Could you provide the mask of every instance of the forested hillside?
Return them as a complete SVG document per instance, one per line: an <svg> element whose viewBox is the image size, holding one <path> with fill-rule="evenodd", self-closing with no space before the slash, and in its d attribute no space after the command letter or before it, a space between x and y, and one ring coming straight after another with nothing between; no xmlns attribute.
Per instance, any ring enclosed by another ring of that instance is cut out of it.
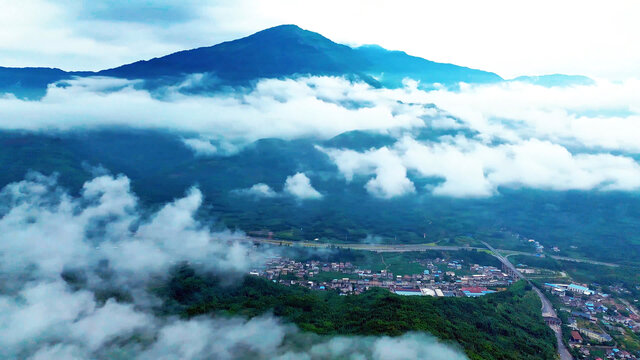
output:
<svg viewBox="0 0 640 360"><path fill-rule="evenodd" d="M372 290L360 295L342 296L334 292L324 292L280 285L252 276L245 277L241 283L232 286L215 276L202 275L185 265L175 269L167 282L158 285L155 291L165 301L158 311L166 315L177 314L184 317L191 317L204 314L231 314L252 317L268 312L292 322L304 330L323 335L384 335L397 336L409 331L426 331L443 340L459 343L471 359L553 359L555 354L555 338L550 329L545 325L541 316L539 299L525 282L516 283L506 291L480 298L402 297L381 289Z"/></svg>

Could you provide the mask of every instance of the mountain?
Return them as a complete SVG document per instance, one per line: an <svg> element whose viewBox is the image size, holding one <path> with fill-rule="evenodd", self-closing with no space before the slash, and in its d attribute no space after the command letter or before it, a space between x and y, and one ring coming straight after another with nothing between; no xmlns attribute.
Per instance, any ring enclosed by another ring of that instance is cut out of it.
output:
<svg viewBox="0 0 640 360"><path fill-rule="evenodd" d="M482 82L494 82L503 80L496 74L455 65L438 63L412 56L400 51L389 51L377 46L367 46L354 48L336 43L319 34L302 29L294 25L283 25L264 30L244 38L212 46L179 52L166 56L145 61L140 61L112 69L102 71L97 74L103 75L130 78L154 78L166 76L178 76L193 73L212 73L224 80L232 82L265 78L289 76L300 74L321 75L351 75L371 81L372 77L381 80L383 86L398 86L403 78L409 77L429 83Z"/></svg>
<svg viewBox="0 0 640 360"><path fill-rule="evenodd" d="M449 85L461 82L472 83L489 83L502 81L501 77L494 73L469 68L451 64L433 62L419 57L411 56L401 51L390 51L376 45L367 45L353 49L358 53L359 57L365 59L367 63L365 70L367 74L373 76L386 86L395 87L400 86L404 78L411 78L427 84L439 83Z"/></svg>
<svg viewBox="0 0 640 360"><path fill-rule="evenodd" d="M70 74L62 70L54 68L14 68L0 67L0 93L10 93L21 98L39 98L45 95L46 91L47 85L61 80L71 78Z"/></svg>
<svg viewBox="0 0 640 360"><path fill-rule="evenodd" d="M595 81L589 77L578 75L550 74L551 75L531 76L522 76L515 78L509 81L514 81L525 82L537 85L548 87L563 86L586 85L591 85L595 83Z"/></svg>
<svg viewBox="0 0 640 360"><path fill-rule="evenodd" d="M282 25L262 31L241 39L222 43L217 45L178 52L166 56L145 61L141 61L111 69L101 71L97 73L103 75L130 78L149 78L182 75L194 73L214 73L221 78L228 80L248 80L267 77L277 77L298 74L341 74L357 72L366 65L366 60L359 57L355 51L349 47L335 43L319 34L304 30L294 25Z"/></svg>
<svg viewBox="0 0 640 360"><path fill-rule="evenodd" d="M493 83L503 81L501 77L494 73L451 64L434 62L399 51L391 51L376 45L367 45L354 48L334 42L318 33L302 29L295 25L279 25L243 38L211 46L181 51L161 57L136 62L96 72L68 72L53 68L14 68L0 67L0 93L11 93L20 98L37 99L45 95L48 84L78 76L108 76L121 78L145 80L144 86L148 89L181 83L190 74L203 73L207 74L201 88L192 91L214 90L220 86L250 85L252 81L262 78L278 78L302 75L322 75L343 76L364 81L376 87L400 87L404 78L419 80L424 87L437 83L452 87L460 82L473 83ZM539 76L521 76L508 81L520 81L548 87L555 86L589 85L595 82L590 78L577 75L552 74Z"/></svg>
<svg viewBox="0 0 640 360"><path fill-rule="evenodd" d="M9 92L23 98L37 98L43 96L48 84L76 76L107 76L131 79L144 79L148 88L182 82L187 74L208 73L209 79L217 85L245 85L258 78L273 78L300 75L326 75L345 76L365 81L376 86L396 87L401 85L402 78L410 77L427 84L437 83L454 84L458 82L481 83L503 81L497 74L450 64L437 63L398 51L391 51L372 45L355 48L336 43L317 33L302 29L294 25L281 25L261 31L247 37L210 46L177 52L166 56L136 62L96 72L66 72L60 69L42 68L0 68L0 92Z"/></svg>

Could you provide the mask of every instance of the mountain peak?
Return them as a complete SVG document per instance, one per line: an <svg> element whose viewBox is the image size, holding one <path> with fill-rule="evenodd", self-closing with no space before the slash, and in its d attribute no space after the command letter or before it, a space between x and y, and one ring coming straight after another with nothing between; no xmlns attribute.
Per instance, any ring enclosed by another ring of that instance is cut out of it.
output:
<svg viewBox="0 0 640 360"><path fill-rule="evenodd" d="M279 25L268 28L257 32L256 34L260 33L277 32L303 32L307 31L294 24L281 24L283 25Z"/></svg>
<svg viewBox="0 0 640 360"><path fill-rule="evenodd" d="M336 43L318 33L300 28L299 26L292 24L285 24L269 28L255 33L249 36L233 41L234 42L239 42L251 40L264 41L275 41L281 43L289 41L293 41L300 44L304 44L318 48L336 46L347 47Z"/></svg>
<svg viewBox="0 0 640 360"><path fill-rule="evenodd" d="M286 76L296 74L328 74L337 75L354 73L362 63L353 49L345 45L338 44L317 33L302 29L296 25L288 24L266 29L243 38L207 47L183 51L147 61L142 61L99 72L104 75L132 78L146 78L194 73L214 73L217 77L234 82L250 81L257 78Z"/></svg>
<svg viewBox="0 0 640 360"><path fill-rule="evenodd" d="M11 69L0 69L0 88L22 88L30 76L36 78L32 87L38 88L38 94L44 94L47 84L64 78L95 75L148 80L147 86L151 87L183 82L185 76L191 74L210 74L213 81L203 87L209 90L217 86L236 85L246 86L259 79L306 75L321 76L343 76L364 81L374 86L399 87L406 77L425 83L455 84L459 82L480 83L503 81L495 74L448 64L435 63L422 58L410 56L400 51L389 51L378 46L371 45L354 48L334 42L318 33L306 30L292 23L269 28L240 39L224 42L216 45L181 51L161 57L140 61L94 73L69 73L51 74L54 70L41 74L41 70L26 70L16 73Z"/></svg>

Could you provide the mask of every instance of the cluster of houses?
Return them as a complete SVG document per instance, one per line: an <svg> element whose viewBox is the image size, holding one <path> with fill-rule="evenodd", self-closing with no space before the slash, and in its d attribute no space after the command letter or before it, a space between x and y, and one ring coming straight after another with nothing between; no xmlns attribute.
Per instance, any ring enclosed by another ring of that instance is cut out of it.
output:
<svg viewBox="0 0 640 360"><path fill-rule="evenodd" d="M590 288L583 284L556 284L546 283L545 287L558 296L564 307L560 309L569 312L568 326L572 329L569 340L571 346L577 349L580 354L588 359L598 359L590 354L595 347L605 351L605 359L637 359L638 355L622 349L618 349L616 341L610 334L621 334L629 330L640 334L640 318L632 311L624 311L624 315L616 310L624 306L609 295ZM587 344L591 346L583 346Z"/></svg>
<svg viewBox="0 0 640 360"><path fill-rule="evenodd" d="M544 246L542 245L537 241L533 239L529 239L528 242L534 246L536 250L537 253L543 253L544 251Z"/></svg>
<svg viewBox="0 0 640 360"><path fill-rule="evenodd" d="M274 257L267 262L264 269L251 271L252 275L264 277L275 282L287 285L297 285L319 290L327 290L332 289L338 291L342 294L358 294L374 287L385 288L399 295L448 297L463 296L473 297L482 296L505 288L512 283L513 278L492 266L483 266L476 264L463 267L463 261L459 260L448 261L440 258L429 261L419 262L425 268L421 273L413 274L395 275L391 272L383 269L379 271L358 268L349 262L336 262L326 263L314 260L303 262L281 257ZM334 278L327 278L326 274L321 273L331 273ZM457 275L464 268L465 275Z"/></svg>

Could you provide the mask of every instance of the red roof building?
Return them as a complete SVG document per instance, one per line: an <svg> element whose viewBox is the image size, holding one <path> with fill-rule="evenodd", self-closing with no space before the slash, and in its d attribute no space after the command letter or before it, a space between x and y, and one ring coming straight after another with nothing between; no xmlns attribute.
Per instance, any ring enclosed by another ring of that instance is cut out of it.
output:
<svg viewBox="0 0 640 360"><path fill-rule="evenodd" d="M570 332L572 333L571 334L570 339L573 342L580 343L584 340L583 339L578 331L574 330Z"/></svg>

